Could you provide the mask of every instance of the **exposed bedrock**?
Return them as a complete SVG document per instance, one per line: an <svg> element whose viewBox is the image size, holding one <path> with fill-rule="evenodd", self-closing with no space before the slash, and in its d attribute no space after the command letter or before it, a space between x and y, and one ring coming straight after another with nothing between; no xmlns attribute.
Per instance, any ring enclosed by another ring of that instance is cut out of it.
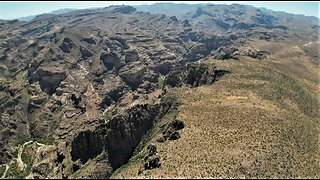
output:
<svg viewBox="0 0 320 180"><path fill-rule="evenodd" d="M209 66L205 64L199 63L192 63L185 66L184 66L173 69L170 72L166 77L165 80L165 85L168 85L172 87L180 87L183 85L185 85L193 87L197 87L206 84L210 84L218 80L218 78L228 73L229 73L229 71L223 70L218 70L214 68L209 68Z"/></svg>
<svg viewBox="0 0 320 180"><path fill-rule="evenodd" d="M36 71L30 78L31 83L36 81L40 81L39 82L42 92L46 92L48 94L52 95L55 91L58 86L59 86L60 82L64 80L66 77L66 72L63 68L57 67L50 67L48 68L41 68Z"/></svg>
<svg viewBox="0 0 320 180"><path fill-rule="evenodd" d="M135 90L141 83L141 81L143 77L147 70L147 67L141 63L139 62L133 62L120 69L119 74L119 75L124 81L127 85L131 87L132 90Z"/></svg>
<svg viewBox="0 0 320 180"><path fill-rule="evenodd" d="M106 121L106 123L102 124L93 131L88 131L80 132L74 139L71 144L71 157L73 162L80 160L84 165L89 159L93 159L103 152L106 152L108 162L114 170L126 163L131 157L134 150L143 137L159 118L166 114L171 108L177 108L177 103L175 98L169 97L171 98L163 98L159 104L152 105L146 104L134 106L126 111L124 114L117 115Z"/></svg>
<svg viewBox="0 0 320 180"><path fill-rule="evenodd" d="M113 68L118 69L125 64L121 62L119 57L116 53L110 52L104 52L100 55L100 59L104 65L107 69L108 70L112 70Z"/></svg>
<svg viewBox="0 0 320 180"><path fill-rule="evenodd" d="M151 127L159 110L159 106L155 105L137 105L131 109L124 115L120 115L113 118L105 124L104 124L99 127L94 131L88 131L82 132L76 137L72 143L72 151L71 153L73 162L79 159L84 163L100 154L104 150L108 151L108 158L109 162L114 169L118 168L123 164L130 158L132 153L134 149L140 141L143 136Z"/></svg>
<svg viewBox="0 0 320 180"><path fill-rule="evenodd" d="M61 43L59 47L62 51L66 53L70 53L71 50L75 44L74 43L71 39L67 38L64 38L63 42Z"/></svg>

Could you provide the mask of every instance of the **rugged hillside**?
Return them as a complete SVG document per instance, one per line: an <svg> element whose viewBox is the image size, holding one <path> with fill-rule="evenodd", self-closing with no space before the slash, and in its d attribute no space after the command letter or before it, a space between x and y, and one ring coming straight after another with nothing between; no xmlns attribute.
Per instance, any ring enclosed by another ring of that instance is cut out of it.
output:
<svg viewBox="0 0 320 180"><path fill-rule="evenodd" d="M258 39L276 42L282 42L285 40L290 40L300 44L307 44L304 42L312 42L302 50L308 55L312 56L312 59L318 59L319 55L319 50L313 49L318 47L320 20L315 17L309 17L302 15L296 15L283 12L274 11L263 8L256 8L252 6L235 4L228 5L200 4L193 5L187 4L160 3L148 6L146 5L136 6L138 10L154 13L165 14L170 16L174 16L195 28L209 35L217 35L233 39L235 43L225 45L221 45L211 54L217 59L226 59L230 58L237 59L239 55L246 55L255 58L263 59L270 53L263 50L259 52L252 48L247 42L251 40ZM319 61L312 61L317 65ZM316 54L311 55L312 51Z"/></svg>
<svg viewBox="0 0 320 180"><path fill-rule="evenodd" d="M269 10L264 8L256 8L252 6L235 4L227 5L205 4L198 4L194 5L186 4L162 3L151 5L146 5L136 6L138 10L146 12L164 14L171 16L175 16L181 20L188 20L192 26L207 33L214 34L239 33L243 32L250 36L258 33L263 34L270 39L276 36L283 38L289 38L318 39L317 31L319 30L319 19L315 17L309 17L301 15L297 15Z"/></svg>
<svg viewBox="0 0 320 180"><path fill-rule="evenodd" d="M25 176L34 171L33 177L69 177L90 159L97 157L102 153L110 154L102 165L112 170L105 172L104 177L108 177L112 171L126 162L135 147L149 128L150 129L157 116L161 117L165 111L158 98L161 93L160 87L164 85L163 78L173 67L196 61L208 55L215 47L205 42L211 38L216 39L216 43L226 44L232 42L231 38L209 37L178 20L164 15L153 15L146 13L136 12L134 8L129 6L117 6L102 9L75 11L61 15L42 15L29 22L12 21L2 22L1 27L1 135L1 163L8 163L10 159L17 159L9 163L8 177ZM31 170L32 164L23 165L12 147L34 140L46 144L52 144L53 153L50 158L58 164L48 168L47 160L39 157L29 159L36 164ZM94 142L88 147L97 147L92 154L85 143L87 138ZM208 84L217 79L216 70L208 71L208 76L216 76ZM105 143L100 143L102 136L110 140ZM125 158L114 163L112 158ZM195 78L199 75L191 73L188 77ZM137 116L141 118L135 125L136 119L131 119ZM123 144L117 148L112 145L116 144ZM100 140L92 140L93 136ZM79 159L79 164L73 165ZM105 135L106 130L111 131ZM72 169L74 165L79 168ZM100 134L100 125L102 129Z"/></svg>
<svg viewBox="0 0 320 180"><path fill-rule="evenodd" d="M279 36L281 32L281 35L287 37L293 37L295 33L301 36L300 32L304 32L305 35L316 34L319 23L319 19L315 18L308 17L300 15L295 15L278 12L263 10L254 7L242 5L233 4L231 5L209 5L199 8L194 12L187 14L184 18L189 20L192 25L197 28L205 30L210 33L217 34L221 34L226 32L235 31L237 32L243 30L255 30L259 32L263 30L271 33L275 33Z"/></svg>
<svg viewBox="0 0 320 180"><path fill-rule="evenodd" d="M157 136L153 136L149 143L157 147L157 154L160 158L161 166L157 169L138 172L144 162L146 151L142 151L132 158L126 166L120 168L113 174L112 178L238 178L318 178L320 170L319 162L320 148L319 138L320 134L319 89L319 68L310 62L299 48L289 42L275 43L257 40L252 44L257 48L268 49L276 59L269 59L265 61L244 57L239 60L218 61L211 58L205 62L209 66L218 66L232 72L212 85L206 85L196 88L180 88L171 90L177 95L180 102L177 118L183 120L185 126L180 133L181 139L164 143L157 142ZM160 124L154 129L160 129ZM292 54L297 54L293 58Z"/></svg>
<svg viewBox="0 0 320 180"><path fill-rule="evenodd" d="M180 20L173 16L140 12L129 6L113 6L109 8L80 10L58 15L50 14L39 15L30 22L12 21L0 21L0 118L0 175L5 178L21 177L36 178L98 178L121 177L223 177L306 177L319 177L319 144L318 140L319 112L317 64L319 41L302 37L310 33L314 37L318 36L314 30L296 31L290 28L279 28L280 24L257 24L256 17L266 21L264 12L253 10L256 14L245 14L239 19L255 25L248 29L229 28L227 33L211 33L212 27L197 26L197 20L211 18L216 6L200 6L190 20ZM223 7L234 14L244 7L235 5ZM239 161L248 156L257 159L251 164L251 160L244 164ZM229 131L238 132L242 141L236 141L240 137L228 135ZM209 152L212 147L214 152L209 157L200 153ZM222 170L213 166L230 168L234 170ZM298 36L284 36L287 31ZM222 151L228 151L230 156L222 155ZM254 137L251 133L255 132L262 136ZM283 152L288 152L290 156L284 157ZM187 155L198 157L189 160ZM225 15L217 18L225 20ZM255 163L263 163L259 167ZM275 167L279 163L284 166ZM207 164L201 161L207 159Z"/></svg>

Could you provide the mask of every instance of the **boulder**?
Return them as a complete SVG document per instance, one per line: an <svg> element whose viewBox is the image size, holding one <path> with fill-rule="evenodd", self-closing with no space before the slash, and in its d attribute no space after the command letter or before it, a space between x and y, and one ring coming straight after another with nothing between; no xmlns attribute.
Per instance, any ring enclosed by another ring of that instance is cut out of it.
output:
<svg viewBox="0 0 320 180"><path fill-rule="evenodd" d="M70 98L73 102L73 106L78 109L80 109L82 113L86 112L86 107L84 103L82 102L82 98L80 93L72 93L71 98Z"/></svg>
<svg viewBox="0 0 320 180"><path fill-rule="evenodd" d="M171 16L170 19L174 21L176 23L180 22L179 21L176 17L177 16Z"/></svg>
<svg viewBox="0 0 320 180"><path fill-rule="evenodd" d="M146 93L151 93L157 86L155 83L151 83L147 81L142 82L139 86L139 88L144 89Z"/></svg>
<svg viewBox="0 0 320 180"><path fill-rule="evenodd" d="M124 83L122 84L113 84L113 86L112 87L107 89L103 96L105 96L104 97L99 104L99 107L103 109L107 108L108 107L113 103L118 101L126 92L125 86Z"/></svg>
<svg viewBox="0 0 320 180"><path fill-rule="evenodd" d="M239 55L243 56L247 56L252 58L261 59L266 59L269 54L270 56L270 53L268 51L258 50L254 48L249 46L250 47L242 47L238 48L236 52L233 53L233 56L239 56Z"/></svg>

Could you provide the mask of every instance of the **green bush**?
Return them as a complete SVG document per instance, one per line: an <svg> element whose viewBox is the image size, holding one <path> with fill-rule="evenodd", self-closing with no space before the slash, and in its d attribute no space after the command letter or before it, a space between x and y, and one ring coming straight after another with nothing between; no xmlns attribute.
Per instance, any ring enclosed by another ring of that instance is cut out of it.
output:
<svg viewBox="0 0 320 180"><path fill-rule="evenodd" d="M165 78L167 77L160 74L158 80L158 82L159 88L163 89L165 85Z"/></svg>
<svg viewBox="0 0 320 180"><path fill-rule="evenodd" d="M110 118L109 113L110 112L105 111L103 115L104 119L107 120Z"/></svg>

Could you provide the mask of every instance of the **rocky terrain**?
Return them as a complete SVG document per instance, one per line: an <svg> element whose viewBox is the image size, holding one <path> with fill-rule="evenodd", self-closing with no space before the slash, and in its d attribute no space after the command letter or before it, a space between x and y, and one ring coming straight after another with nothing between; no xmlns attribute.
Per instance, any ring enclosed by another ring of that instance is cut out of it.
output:
<svg viewBox="0 0 320 180"><path fill-rule="evenodd" d="M236 4L227 5L223 4L219 5L213 4L185 4L163 3L159 3L151 5L141 5L135 6L139 11L155 13L156 14L165 14L169 16L176 16L178 19L183 20L187 19L193 27L197 28L210 34L224 34L233 33L237 34L242 31L248 35L263 33L259 36L265 35L265 37L270 39L276 37L280 38L285 37L293 38L295 36L302 37L305 39L309 37L311 39L318 35L314 32L318 31L319 25L319 19L315 17L309 17L301 15L295 15L277 11L273 11L265 8L257 8L252 6ZM285 32L285 34L281 34L281 32ZM302 34L298 32L304 32ZM303 22L303 27L301 24Z"/></svg>
<svg viewBox="0 0 320 180"><path fill-rule="evenodd" d="M318 19L276 13L240 5L220 6L206 5L192 9L179 17L141 12L130 6L114 6L98 9L77 10L61 14L43 14L27 22L15 20L10 21L0 20L0 128L0 174L2 178L108 178L144 176L150 177L165 177L165 174L152 176L152 172L170 171L170 161L166 160L163 147L168 147L190 138L190 134L183 133L191 128L188 119L194 115L183 116L183 108L194 95L184 98L185 93L200 88L211 87L242 75L245 71L241 65L244 59L251 59L254 65L276 61L288 63L289 77L303 66L311 75L303 73L293 80L302 83L306 83L310 89L301 90L303 99L294 100L294 91L289 101L297 102L297 107L308 121L302 128L315 127L307 137L318 136L319 114L316 108L320 105L315 92L319 90L315 84L320 79L313 74L317 69L319 53L318 28ZM285 175L263 173L253 174L250 170L250 177L305 177L307 172L311 173L307 177L318 177L319 162L319 143L316 138L311 138L307 154L292 155L296 159L290 159L289 166L311 157L308 169ZM220 177L215 170L210 174L202 174L195 171L193 175L170 174L170 177ZM294 22L302 20L308 20L305 28L296 28ZM275 48L280 42L292 45L290 51L283 46ZM226 173L222 177L238 177L238 174ZM303 59L297 64L290 64L297 59ZM175 151L167 149L167 156ZM231 67L221 62L232 62ZM219 108L209 102L207 106ZM294 169L284 166L284 171ZM212 92L221 93L214 87ZM281 87L272 87L275 92ZM291 21L286 21L287 16L291 17ZM215 120L217 116L207 116ZM262 76L269 72L262 71Z"/></svg>

